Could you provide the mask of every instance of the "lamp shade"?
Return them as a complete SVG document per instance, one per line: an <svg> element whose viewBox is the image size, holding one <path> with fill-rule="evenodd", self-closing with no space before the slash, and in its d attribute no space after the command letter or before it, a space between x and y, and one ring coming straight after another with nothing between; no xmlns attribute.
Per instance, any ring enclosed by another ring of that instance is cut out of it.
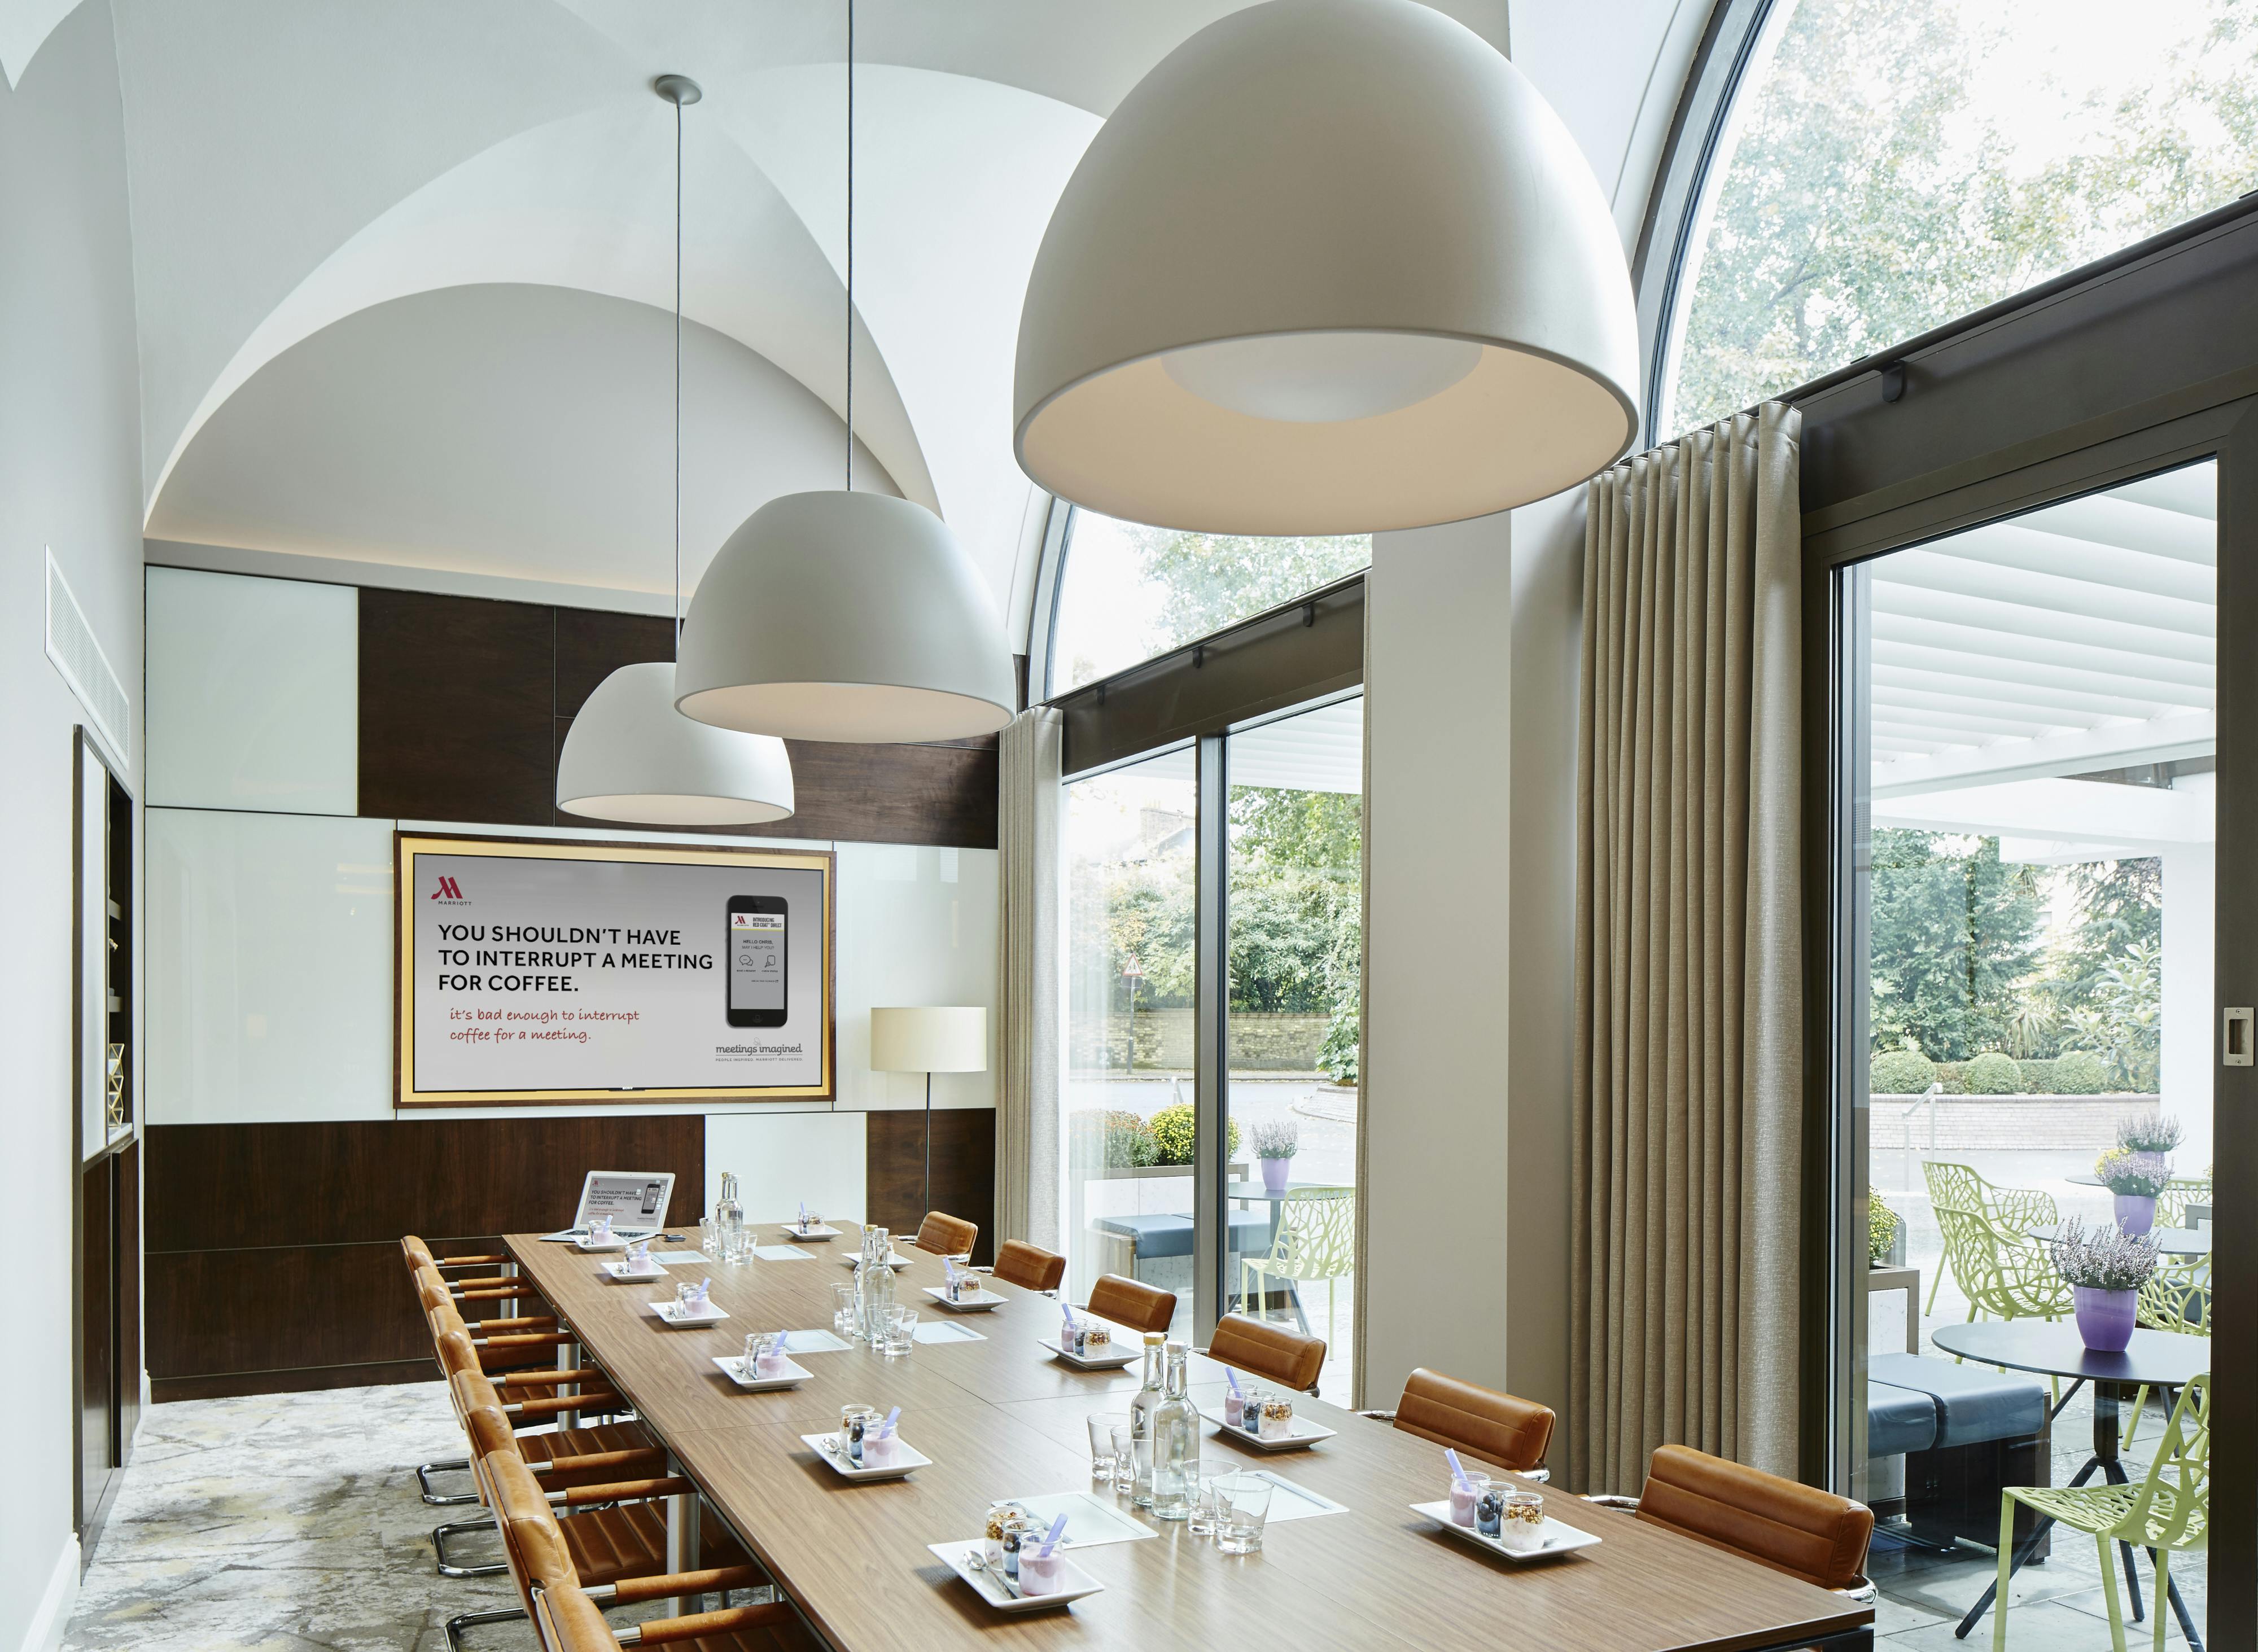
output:
<svg viewBox="0 0 2258 1652"><path fill-rule="evenodd" d="M929 1073L986 1071L988 1010L980 1007L874 1007L871 1012L871 1067L873 1071Z"/></svg>
<svg viewBox="0 0 2258 1652"><path fill-rule="evenodd" d="M938 517L917 504L879 493L823 491L779 496L755 512L725 543L699 584L685 618L676 673L676 704L686 716L728 728L825 741L931 741L995 733L1013 718L1016 696L1009 650L980 576Z"/></svg>
<svg viewBox="0 0 2258 1652"><path fill-rule="evenodd" d="M1033 269L1018 338L1014 446L1026 473L1051 493L1107 514L1169 528L1255 535L1324 535L1419 526L1486 514L1554 493L1581 481L1627 452L1637 431L1637 331L1628 270L1605 200L1566 128L1514 66L1463 25L1412 0L1275 0L1233 12L1189 38L1134 87L1097 134L1056 205Z"/></svg>
<svg viewBox="0 0 2258 1652"><path fill-rule="evenodd" d="M789 756L781 741L717 728L684 717L674 708L674 665L662 662L629 664L614 670L595 689L573 719L557 761L557 800L559 809L602 819L683 826L747 825L783 819L795 812L794 787Z"/></svg>

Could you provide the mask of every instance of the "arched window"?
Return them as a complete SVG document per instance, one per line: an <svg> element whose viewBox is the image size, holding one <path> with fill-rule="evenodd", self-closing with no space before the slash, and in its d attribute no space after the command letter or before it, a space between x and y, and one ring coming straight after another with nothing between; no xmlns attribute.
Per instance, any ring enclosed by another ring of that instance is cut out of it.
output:
<svg viewBox="0 0 2258 1652"><path fill-rule="evenodd" d="M1370 536L1261 538L1176 531L1128 523L1076 508L1068 521L1050 644L1047 696L1054 696L1150 659L1362 569L1370 564Z"/></svg>
<svg viewBox="0 0 2258 1652"><path fill-rule="evenodd" d="M2137 7L2058 0L1774 0L1729 109L1714 125L1710 159L1686 234L1661 358L1654 436L1663 439L1792 387L2226 203L2258 184L2258 11L2247 0L2146 0Z"/></svg>

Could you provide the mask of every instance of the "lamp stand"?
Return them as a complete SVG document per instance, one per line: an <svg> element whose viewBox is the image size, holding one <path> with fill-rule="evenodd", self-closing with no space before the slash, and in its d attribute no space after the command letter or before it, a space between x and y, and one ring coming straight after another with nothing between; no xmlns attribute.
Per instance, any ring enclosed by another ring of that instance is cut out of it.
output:
<svg viewBox="0 0 2258 1652"><path fill-rule="evenodd" d="M921 1222L925 1214L930 1212L934 1208L931 1197L931 1150L932 1073L928 1070L926 1074L924 1161L924 1209L920 1214Z"/></svg>

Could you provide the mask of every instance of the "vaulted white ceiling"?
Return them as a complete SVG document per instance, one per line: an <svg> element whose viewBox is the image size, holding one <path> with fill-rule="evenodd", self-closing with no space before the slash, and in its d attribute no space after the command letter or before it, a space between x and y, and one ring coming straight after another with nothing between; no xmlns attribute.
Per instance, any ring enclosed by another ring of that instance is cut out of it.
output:
<svg viewBox="0 0 2258 1652"><path fill-rule="evenodd" d="M141 358L146 506L152 535L652 593L670 580L669 519L645 515L669 491L664 316L671 303L673 113L649 90L655 74L688 73L707 94L685 116L685 307L697 330L685 472L685 560L698 567L764 492L837 485L820 455L844 451L844 16L840 0L85 0L114 9L126 118ZM974 556L1006 615L1026 606L1041 502L1011 458L1009 411L1014 338L1028 268L1058 193L1104 116L1161 55L1243 0L860 0L857 6L855 427L879 470L868 479L940 511ZM1630 242L1703 8L1695 0L1518 0L1510 45L1581 142ZM17 81L70 0L0 0L0 69ZM1508 0L1434 0L1499 46L1508 46ZM541 304L527 289L569 288L593 301Z"/></svg>

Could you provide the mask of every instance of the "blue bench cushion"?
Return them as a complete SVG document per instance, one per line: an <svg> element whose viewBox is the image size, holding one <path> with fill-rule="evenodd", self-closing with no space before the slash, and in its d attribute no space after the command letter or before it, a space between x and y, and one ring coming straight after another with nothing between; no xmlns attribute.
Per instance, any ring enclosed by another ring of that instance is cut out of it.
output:
<svg viewBox="0 0 2258 1652"><path fill-rule="evenodd" d="M2029 1378L1970 1364L1963 1365L1909 1354L1893 1353L1871 1357L1868 1365L1870 1383L1878 1383L1926 1394L1934 1400L1936 1413L1935 1449L1944 1449L1983 1442L2026 1437L2038 1433L2045 1427L2048 1402L2045 1386Z"/></svg>
<svg viewBox="0 0 2258 1652"><path fill-rule="evenodd" d="M1192 1255L1194 1227L1190 1216L1168 1214L1097 1218L1093 1224L1097 1230L1131 1239L1135 1256L1140 1259ZM1271 1220L1267 1211L1231 1211L1230 1216L1233 1248L1242 1253L1267 1253L1270 1245Z"/></svg>
<svg viewBox="0 0 2258 1652"><path fill-rule="evenodd" d="M1930 1395L1870 1379L1867 1391L1867 1450L1870 1457L1880 1457L1929 1450L1935 1444L1936 1431L1936 1407Z"/></svg>

